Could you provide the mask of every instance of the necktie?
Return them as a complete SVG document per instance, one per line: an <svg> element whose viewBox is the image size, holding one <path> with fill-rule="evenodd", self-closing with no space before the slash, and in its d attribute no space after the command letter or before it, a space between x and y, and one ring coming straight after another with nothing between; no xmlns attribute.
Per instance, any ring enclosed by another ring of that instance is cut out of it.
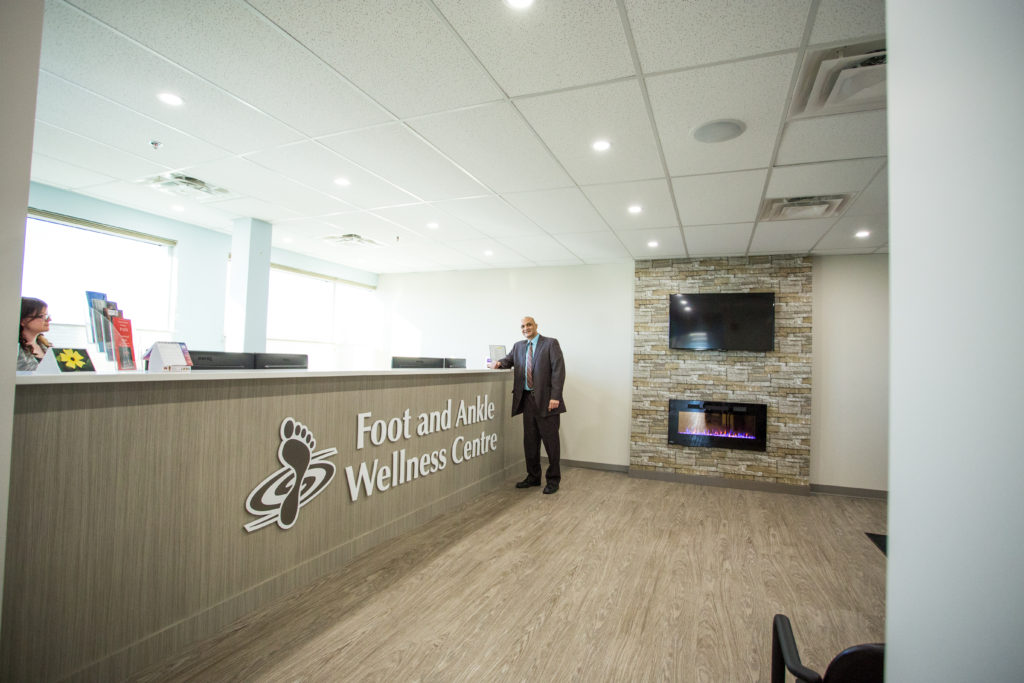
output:
<svg viewBox="0 0 1024 683"><path fill-rule="evenodd" d="M528 388L533 389L533 343L529 343L528 353L526 363L526 380Z"/></svg>

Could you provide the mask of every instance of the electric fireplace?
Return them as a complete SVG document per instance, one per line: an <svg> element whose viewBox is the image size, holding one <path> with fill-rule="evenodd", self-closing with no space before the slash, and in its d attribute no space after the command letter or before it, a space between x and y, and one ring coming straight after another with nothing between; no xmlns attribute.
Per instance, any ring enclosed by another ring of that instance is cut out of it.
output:
<svg viewBox="0 0 1024 683"><path fill-rule="evenodd" d="M720 448L766 451L766 426L767 406L763 404L754 404L672 399L669 403L668 442L685 446Z"/></svg>

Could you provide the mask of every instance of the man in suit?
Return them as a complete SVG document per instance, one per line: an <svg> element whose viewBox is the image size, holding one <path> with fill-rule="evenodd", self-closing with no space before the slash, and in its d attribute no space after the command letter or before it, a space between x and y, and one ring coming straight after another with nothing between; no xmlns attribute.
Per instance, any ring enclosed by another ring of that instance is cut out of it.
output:
<svg viewBox="0 0 1024 683"><path fill-rule="evenodd" d="M536 321L528 316L521 320L521 330L525 339L516 343L508 355L489 364L490 369L514 369L512 416L524 414L524 449L527 477L516 484L517 489L541 485L540 446L542 441L549 461L543 494L553 494L558 490L560 483L560 451L559 430L560 414L566 412L562 394L565 377L564 362L558 339L538 335Z"/></svg>

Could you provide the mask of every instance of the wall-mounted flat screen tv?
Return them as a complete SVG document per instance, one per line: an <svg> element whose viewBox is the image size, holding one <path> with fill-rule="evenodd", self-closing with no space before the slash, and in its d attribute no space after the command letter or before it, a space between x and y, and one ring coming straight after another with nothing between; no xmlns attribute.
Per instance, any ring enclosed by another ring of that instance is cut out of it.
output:
<svg viewBox="0 0 1024 683"><path fill-rule="evenodd" d="M691 350L721 350L772 351L774 347L774 317L775 295L770 293L726 293L674 294L669 297L669 348Z"/></svg>

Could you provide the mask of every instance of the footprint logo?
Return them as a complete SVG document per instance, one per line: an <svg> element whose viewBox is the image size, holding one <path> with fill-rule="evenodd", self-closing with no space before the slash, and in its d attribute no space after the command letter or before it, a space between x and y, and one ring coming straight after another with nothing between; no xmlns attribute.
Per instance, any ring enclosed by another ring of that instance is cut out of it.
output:
<svg viewBox="0 0 1024 683"><path fill-rule="evenodd" d="M336 472L335 464L325 459L337 453L336 447L316 452L316 440L311 430L305 425L291 417L286 417L280 427L281 443L278 448L278 459L283 466L260 483L249 495L246 502L246 509L258 519L243 526L247 531L251 532L275 523L282 529L289 529L294 525L300 509L321 493L332 480Z"/></svg>

